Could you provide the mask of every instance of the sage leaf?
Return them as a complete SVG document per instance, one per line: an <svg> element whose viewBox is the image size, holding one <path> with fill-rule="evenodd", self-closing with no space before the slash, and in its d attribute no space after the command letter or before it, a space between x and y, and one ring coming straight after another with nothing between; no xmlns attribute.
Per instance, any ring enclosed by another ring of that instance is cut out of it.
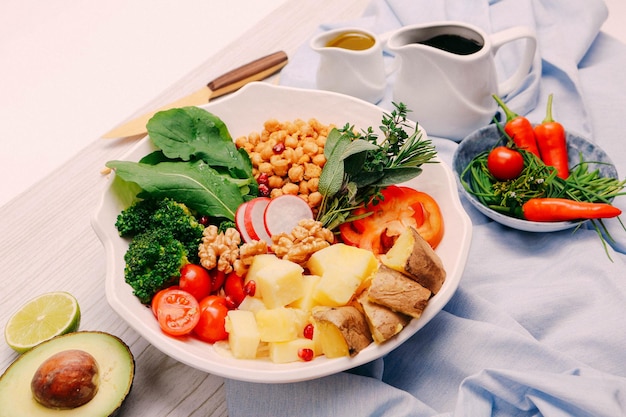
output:
<svg viewBox="0 0 626 417"><path fill-rule="evenodd" d="M163 162L152 165L128 161L109 161L106 166L115 170L116 175L125 181L137 184L142 190L137 196L141 198L148 196L156 198L163 198L167 197L183 202L190 208L196 211L201 215L224 218L234 220L236 209L244 202L239 186L245 186L245 181L239 180L234 180L228 176L222 175L202 161L182 162Z"/></svg>
<svg viewBox="0 0 626 417"><path fill-rule="evenodd" d="M331 149L325 148L325 154L328 149L329 153L327 159L319 179L318 190L325 198L330 198L336 194L341 188L344 178L344 167L343 154L350 144L351 140L346 135L341 135L337 138L333 138L333 142L331 145Z"/></svg>

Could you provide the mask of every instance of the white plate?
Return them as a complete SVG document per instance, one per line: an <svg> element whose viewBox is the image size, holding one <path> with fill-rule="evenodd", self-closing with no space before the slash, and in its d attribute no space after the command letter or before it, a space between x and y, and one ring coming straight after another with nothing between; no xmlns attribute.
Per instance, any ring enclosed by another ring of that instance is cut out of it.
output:
<svg viewBox="0 0 626 417"><path fill-rule="evenodd" d="M502 137L497 126L493 124L477 130L462 140L454 154L452 163L457 179L458 186L471 204L480 212L495 221L511 228L531 232L551 232L569 229L579 225L581 221L541 222L529 221L508 216L491 209L480 202L475 196L468 192L460 182L460 175L474 157L500 143ZM581 153L584 161L589 161L589 171L598 169L602 176L617 178L617 172L610 158L601 148L577 134L567 131L566 138L568 149L569 166L571 167L579 163ZM591 162L599 162L599 165Z"/></svg>
<svg viewBox="0 0 626 417"><path fill-rule="evenodd" d="M415 319L395 338L382 345L373 344L352 358L328 359L322 356L311 361L277 365L267 360L241 360L225 357L214 350L213 346L190 337L181 339L166 336L160 329L150 309L140 303L124 280L124 254L128 247L128 242L120 238L114 225L118 213L130 204L133 195L123 195L112 180L105 191L92 221L92 225L104 246L106 254L106 270L105 287L107 300L120 317L159 350L179 361L198 369L228 378L252 382L283 383L313 379L346 370L381 357L400 345L426 324L443 308L457 288L467 259L471 238L471 223L460 202L453 173L445 163L425 164L423 173L408 184L432 195L441 207L445 223L445 235L437 250L447 272L447 278L440 292L431 299L421 318ZM284 121L316 119L325 124L343 125L348 122L361 130L371 126L377 130L384 110L366 102L336 93L273 86L265 83L252 83L226 98L210 103L203 107L222 119L226 123L233 138L262 130L264 122L272 117ZM144 138L122 159L136 161L153 149L148 139Z"/></svg>

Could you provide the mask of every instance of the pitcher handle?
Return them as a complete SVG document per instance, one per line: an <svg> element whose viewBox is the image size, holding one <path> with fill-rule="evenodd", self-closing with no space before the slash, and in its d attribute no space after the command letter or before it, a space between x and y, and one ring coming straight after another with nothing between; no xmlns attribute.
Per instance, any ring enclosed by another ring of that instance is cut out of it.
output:
<svg viewBox="0 0 626 417"><path fill-rule="evenodd" d="M521 85L522 82L530 70L533 63L537 45L536 37L534 32L531 28L523 26L516 26L496 33L491 35L492 49L494 57L500 47L509 42L519 39L526 38L525 48L520 65L514 74L506 80L502 82L498 85L498 96L505 96Z"/></svg>

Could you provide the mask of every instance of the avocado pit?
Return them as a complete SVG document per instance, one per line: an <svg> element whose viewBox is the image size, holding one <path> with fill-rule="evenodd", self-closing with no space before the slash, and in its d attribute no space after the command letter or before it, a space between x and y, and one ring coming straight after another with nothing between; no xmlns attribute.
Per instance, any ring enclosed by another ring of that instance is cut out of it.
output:
<svg viewBox="0 0 626 417"><path fill-rule="evenodd" d="M31 381L31 388L34 398L45 407L57 409L72 409L83 405L92 400L97 393L100 380L98 363L92 355L82 350L70 349L54 354L41 364L35 373Z"/></svg>

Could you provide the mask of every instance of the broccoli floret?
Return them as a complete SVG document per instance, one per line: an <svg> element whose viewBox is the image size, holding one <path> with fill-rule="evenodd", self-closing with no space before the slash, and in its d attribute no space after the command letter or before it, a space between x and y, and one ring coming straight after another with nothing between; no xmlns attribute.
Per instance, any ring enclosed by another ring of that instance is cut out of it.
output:
<svg viewBox="0 0 626 417"><path fill-rule="evenodd" d="M115 224L121 237L132 237L149 230L159 230L163 233L169 233L185 247L190 262L198 262L197 249L202 237L204 226L200 224L194 215L185 204L180 203L168 198L163 199L147 199L138 201L120 213Z"/></svg>
<svg viewBox="0 0 626 417"><path fill-rule="evenodd" d="M126 264L124 272L126 281L133 289L134 293L142 303L148 304L155 293L166 287L177 283L180 276L180 269L188 262L187 251L184 245L170 233L157 229L142 232L134 236L124 257Z"/></svg>

